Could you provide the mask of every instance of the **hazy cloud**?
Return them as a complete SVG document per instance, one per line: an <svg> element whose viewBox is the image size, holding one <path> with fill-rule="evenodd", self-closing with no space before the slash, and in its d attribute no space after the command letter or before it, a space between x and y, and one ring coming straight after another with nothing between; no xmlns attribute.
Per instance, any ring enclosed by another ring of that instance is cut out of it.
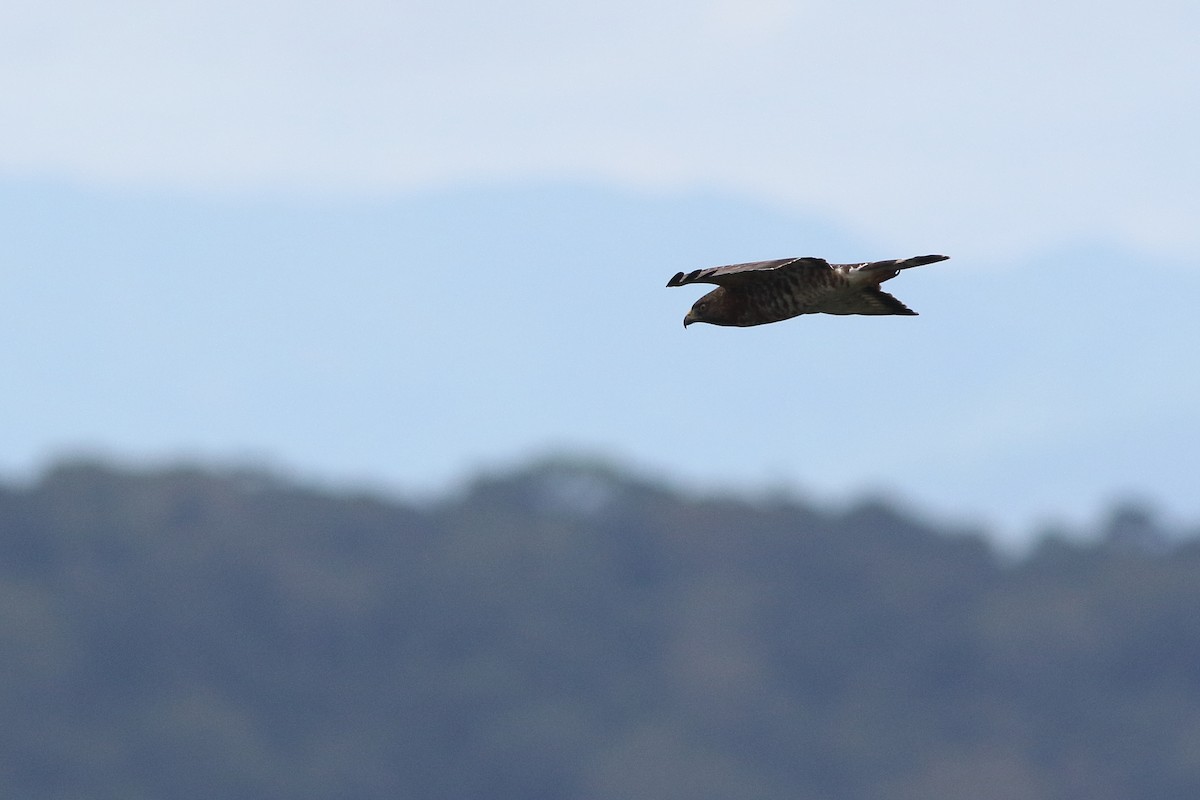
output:
<svg viewBox="0 0 1200 800"><path fill-rule="evenodd" d="M223 2L163 4L125 0L114 3L7 4L0 14L0 169L11 174L60 174L92 180L238 191L376 192L500 177L588 177L637 186L712 186L831 215L904 249L935 242L956 252L1021 249L1100 234L1176 255L1196 248L1197 200L1200 78L1194 44L1200 36L1200 8L1191 2L1107 3L790 3L783 0L558 4L528 0L491 6L458 2Z"/></svg>

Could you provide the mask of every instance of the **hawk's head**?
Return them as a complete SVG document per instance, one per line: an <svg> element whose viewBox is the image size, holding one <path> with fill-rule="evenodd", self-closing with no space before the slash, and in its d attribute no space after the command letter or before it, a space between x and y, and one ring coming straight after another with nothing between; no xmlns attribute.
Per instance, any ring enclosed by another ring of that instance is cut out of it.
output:
<svg viewBox="0 0 1200 800"><path fill-rule="evenodd" d="M684 318L684 327L696 322L727 326L739 324L735 321L734 299L724 287L718 287L695 302Z"/></svg>

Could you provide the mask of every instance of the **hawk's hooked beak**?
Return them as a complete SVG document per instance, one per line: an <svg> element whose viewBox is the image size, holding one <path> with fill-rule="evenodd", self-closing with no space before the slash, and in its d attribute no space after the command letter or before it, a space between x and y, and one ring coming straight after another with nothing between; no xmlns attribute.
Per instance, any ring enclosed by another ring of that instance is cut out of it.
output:
<svg viewBox="0 0 1200 800"><path fill-rule="evenodd" d="M685 315L683 322L685 329L692 323L698 321L692 310L688 310L690 311Z"/></svg>

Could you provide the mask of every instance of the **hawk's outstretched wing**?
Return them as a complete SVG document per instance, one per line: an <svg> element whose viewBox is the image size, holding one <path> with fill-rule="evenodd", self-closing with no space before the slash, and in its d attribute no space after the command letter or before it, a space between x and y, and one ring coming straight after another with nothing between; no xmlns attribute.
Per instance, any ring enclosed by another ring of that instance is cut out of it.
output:
<svg viewBox="0 0 1200 800"><path fill-rule="evenodd" d="M724 286L735 286L750 281L764 281L771 282L771 278L795 271L804 270L830 270L830 264L824 259L812 257L799 257L728 265L695 270L688 273L678 272L667 283L668 288L693 283L706 283Z"/></svg>

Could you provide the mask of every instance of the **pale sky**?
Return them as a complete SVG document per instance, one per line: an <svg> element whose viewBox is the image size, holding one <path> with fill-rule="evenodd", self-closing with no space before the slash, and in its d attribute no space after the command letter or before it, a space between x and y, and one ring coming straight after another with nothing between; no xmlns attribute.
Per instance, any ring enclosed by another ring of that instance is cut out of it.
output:
<svg viewBox="0 0 1200 800"><path fill-rule="evenodd" d="M1199 318L1192 308L1200 283L1200 6L1194 2L792 3L775 0L672 2L135 2L9 2L0 7L0 321L0 369L11 388L0 409L0 471L22 472L80 448L131 458L263 459L319 478L433 492L476 468L559 447L611 455L693 485L781 486L839 502L876 490L940 515L1027 532L1048 519L1090 520L1116 497L1145 497L1181 519L1200 519ZM682 331L679 320L697 294L662 286L676 270L801 254L859 261L943 251L953 260L900 276L893 291L922 316L903 320L806 318L762 329Z"/></svg>
<svg viewBox="0 0 1200 800"><path fill-rule="evenodd" d="M1200 6L1191 0L958 2L789 2L778 0L543 2L280 2L116 2L8 2L0 15L0 172L192 190L386 192L488 178L586 178L636 187L715 188L826 215L904 250L934 240L957 252L1018 254L1053 243L1104 238L1141 249L1186 256L1200 247L1200 62Z"/></svg>

